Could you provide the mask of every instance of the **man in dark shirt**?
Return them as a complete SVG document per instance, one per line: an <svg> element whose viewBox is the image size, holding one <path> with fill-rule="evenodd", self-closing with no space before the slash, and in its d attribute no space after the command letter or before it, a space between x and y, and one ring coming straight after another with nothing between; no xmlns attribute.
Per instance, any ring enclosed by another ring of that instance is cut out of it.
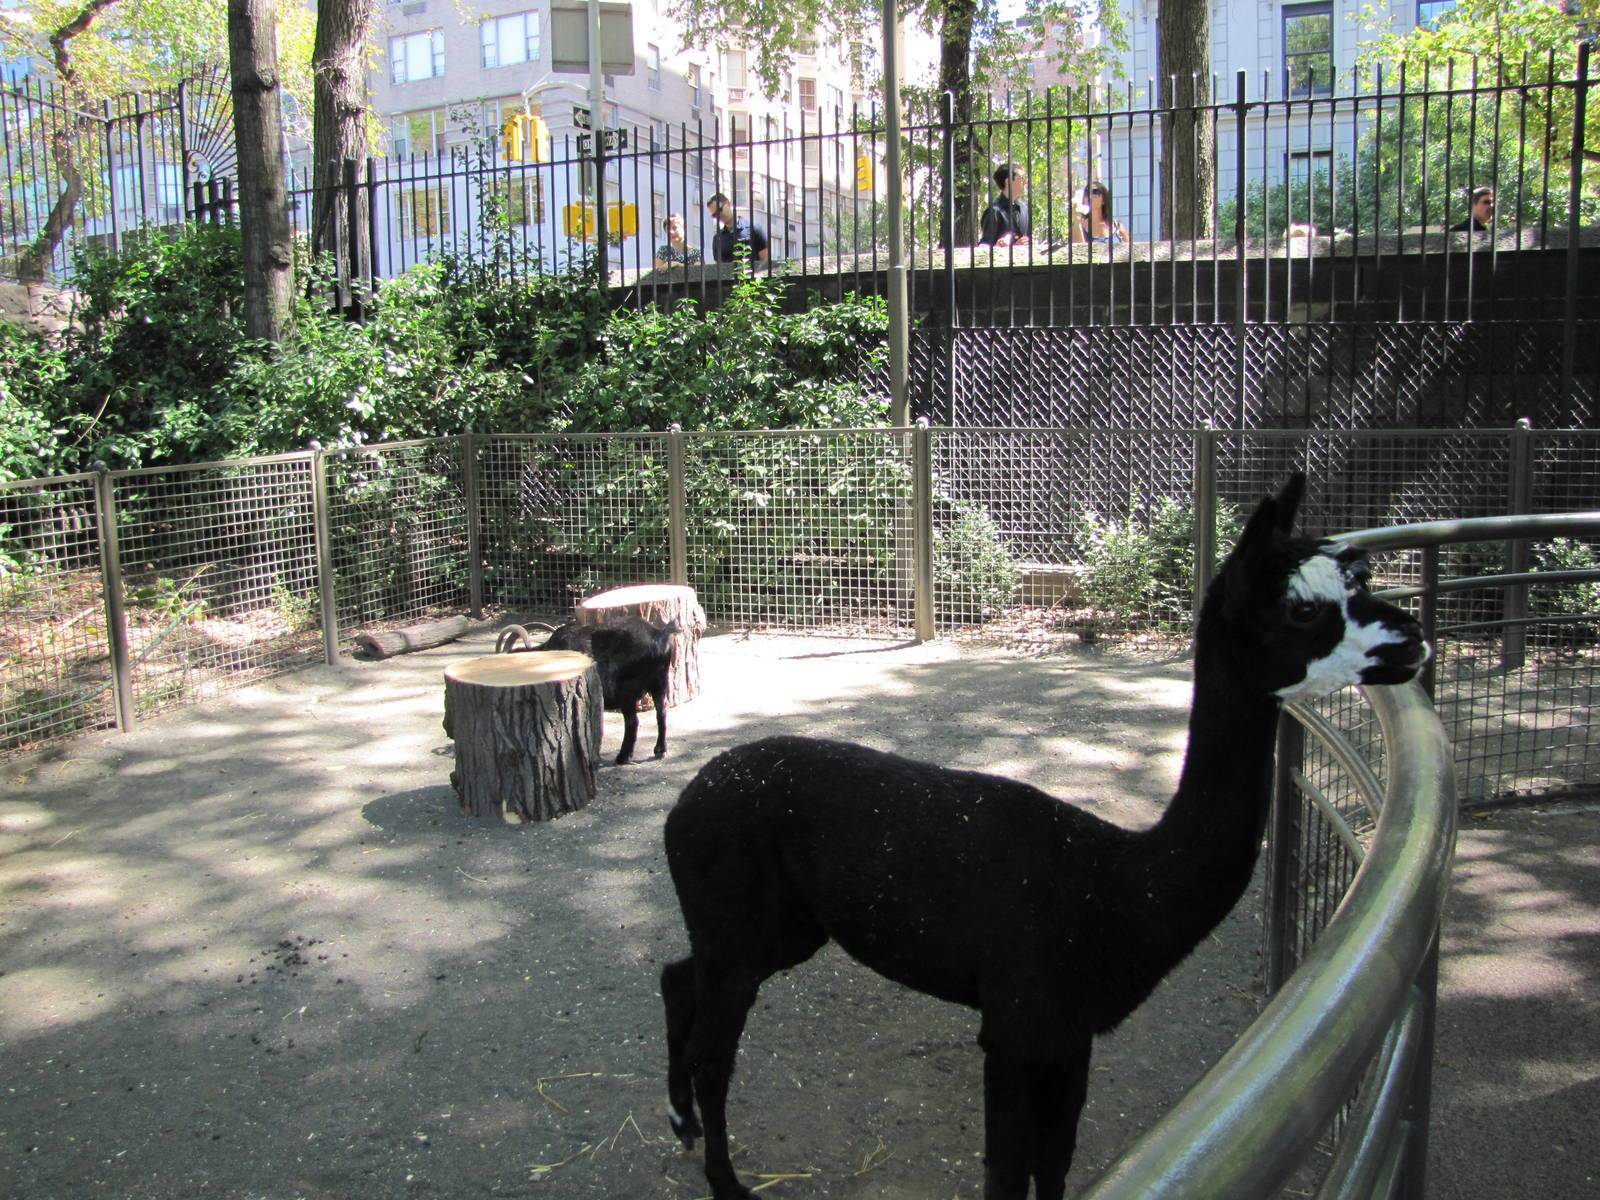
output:
<svg viewBox="0 0 1600 1200"><path fill-rule="evenodd" d="M712 238L713 261L726 263L735 261L735 246L745 247L751 264L769 261L769 245L766 233L760 226L737 217L732 201L724 194L719 192L712 196L707 203L707 211L717 223L718 227Z"/></svg>
<svg viewBox="0 0 1600 1200"><path fill-rule="evenodd" d="M1028 207L1022 197L1027 185L1026 173L1012 164L1007 163L999 167L993 177L1000 192L982 215L980 244L998 247L1030 244L1031 222Z"/></svg>
<svg viewBox="0 0 1600 1200"><path fill-rule="evenodd" d="M1495 209L1495 193L1492 187L1480 186L1471 190L1469 197L1469 214L1468 218L1452 226L1451 232L1470 232L1487 231L1491 226Z"/></svg>

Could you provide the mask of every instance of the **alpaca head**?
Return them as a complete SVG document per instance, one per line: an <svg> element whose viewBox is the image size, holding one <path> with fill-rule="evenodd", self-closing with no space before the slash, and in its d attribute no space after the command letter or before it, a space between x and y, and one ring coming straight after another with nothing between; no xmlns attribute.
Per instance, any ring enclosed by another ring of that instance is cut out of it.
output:
<svg viewBox="0 0 1600 1200"><path fill-rule="evenodd" d="M1295 535L1290 531L1306 484L1303 474L1295 473L1276 496L1264 499L1251 517L1236 547L1222 566L1213 587L1226 629L1226 640L1233 663L1255 686L1286 701L1324 695L1350 684L1399 684L1413 679L1431 653L1415 620L1401 609L1373 597L1368 590L1369 574L1364 554L1342 544Z"/></svg>

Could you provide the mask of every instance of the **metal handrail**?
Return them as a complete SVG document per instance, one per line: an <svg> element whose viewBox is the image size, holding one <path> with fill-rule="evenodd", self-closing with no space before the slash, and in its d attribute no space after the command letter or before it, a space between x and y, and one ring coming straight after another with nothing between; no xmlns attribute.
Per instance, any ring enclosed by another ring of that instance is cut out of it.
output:
<svg viewBox="0 0 1600 1200"><path fill-rule="evenodd" d="M1390 762L1384 807L1365 860L1335 916L1298 969L1229 1052L1156 1126L1112 1165L1083 1195L1084 1200L1149 1200L1153 1197L1253 1197L1270 1195L1290 1177L1371 1066L1382 1044L1407 1009L1414 982L1429 960L1447 886L1456 825L1451 749L1422 687L1412 685L1362 689L1382 728Z"/></svg>
<svg viewBox="0 0 1600 1200"><path fill-rule="evenodd" d="M1574 513L1487 517L1437 521L1362 530L1336 535L1335 539L1370 553L1467 542L1600 535L1600 510Z"/></svg>

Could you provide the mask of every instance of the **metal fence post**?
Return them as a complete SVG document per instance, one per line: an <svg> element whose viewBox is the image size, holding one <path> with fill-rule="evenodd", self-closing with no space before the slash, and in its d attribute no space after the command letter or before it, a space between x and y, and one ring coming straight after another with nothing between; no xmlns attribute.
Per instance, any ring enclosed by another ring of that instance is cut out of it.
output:
<svg viewBox="0 0 1600 1200"><path fill-rule="evenodd" d="M1275 780L1269 819L1265 890L1265 977L1268 996L1274 994L1293 971L1295 964L1291 951L1295 945L1297 930L1291 904L1294 883L1300 870L1300 842L1302 834L1302 801L1295 774L1304 770L1304 727L1287 709L1280 714L1277 736Z"/></svg>
<svg viewBox="0 0 1600 1200"><path fill-rule="evenodd" d="M687 513L683 432L680 424L674 423L669 427L667 441L669 571L670 582L680 585L688 585L687 556Z"/></svg>
<svg viewBox="0 0 1600 1200"><path fill-rule="evenodd" d="M336 665L339 657L339 633L337 611L336 583L333 562L331 521L326 472L326 456L319 443L313 440L310 445L314 523L316 545L318 585L325 657L327 665Z"/></svg>
<svg viewBox="0 0 1600 1200"><path fill-rule="evenodd" d="M1566 272L1563 326L1563 351L1561 373L1561 400L1570 405L1574 397L1576 354L1576 320L1580 271L1579 246L1580 206L1585 158L1586 101L1589 84L1590 44L1586 41L1579 44L1573 95L1574 101L1567 222Z"/></svg>
<svg viewBox="0 0 1600 1200"><path fill-rule="evenodd" d="M944 284L947 309L946 336L941 365L949 424L955 425L955 365L956 341L955 332L959 325L955 260L955 197L954 193L955 151L954 98L950 91L941 93L940 112L942 146L941 151L942 198L941 209L941 233L945 254Z"/></svg>
<svg viewBox="0 0 1600 1200"><path fill-rule="evenodd" d="M1422 687L1431 700L1435 695L1435 674L1439 656L1439 648L1437 640L1438 618L1438 587L1440 575L1440 547L1436 544L1424 547L1422 555L1422 586L1424 590L1420 598L1419 615L1425 639L1433 651L1419 676Z"/></svg>
<svg viewBox="0 0 1600 1200"><path fill-rule="evenodd" d="M1513 516L1529 514L1533 511L1533 463L1531 422L1526 418L1520 418L1510 433L1510 494L1507 514ZM1506 670L1520 669L1525 663L1526 627L1520 623L1528 614L1528 587L1524 584L1510 587L1504 591L1504 618L1511 623L1503 627L1501 665ZM1509 574L1521 574L1529 569L1529 543L1524 539L1515 539L1506 544L1504 569Z"/></svg>
<svg viewBox="0 0 1600 1200"><path fill-rule="evenodd" d="M349 316L358 322L364 319L364 309L360 286L363 267L361 256L360 189L358 179L358 162L353 158L344 158L342 165L342 180L346 204L346 231L344 248L348 271L347 275Z"/></svg>
<svg viewBox="0 0 1600 1200"><path fill-rule="evenodd" d="M1420 994L1421 1008L1414 1066L1402 1115L1409 1132L1401 1159L1399 1186L1392 1194L1405 1200L1424 1200L1426 1193L1426 1176L1431 1108L1431 1094L1436 1032L1439 951L1439 934L1436 928L1432 945L1420 969L1413 987Z"/></svg>
<svg viewBox="0 0 1600 1200"><path fill-rule="evenodd" d="M467 543L469 600L469 613L474 620L482 620L484 604L484 558L482 546L482 510L479 462L479 441L475 434L466 431L461 438L462 481L464 500Z"/></svg>
<svg viewBox="0 0 1600 1200"><path fill-rule="evenodd" d="M94 463L94 483L97 527L108 646L114 687L116 724L119 730L128 733L135 725L135 713L131 668L113 486L109 470L105 463Z"/></svg>
<svg viewBox="0 0 1600 1200"><path fill-rule="evenodd" d="M1192 509L1194 524L1194 584L1193 609L1194 621L1198 623L1205 595L1215 571L1217 499L1216 471L1218 434L1209 420L1202 420L1201 425L1195 432L1195 471Z"/></svg>
<svg viewBox="0 0 1600 1200"><path fill-rule="evenodd" d="M1236 76L1236 97L1233 107L1236 125L1235 134L1236 178L1234 322L1236 345L1234 393L1234 426L1244 428L1246 397L1246 313L1247 299L1246 266L1246 214L1247 208L1246 153L1247 83L1245 71L1239 70Z"/></svg>
<svg viewBox="0 0 1600 1200"><path fill-rule="evenodd" d="M934 603L933 522L933 486L931 430L927 418L919 418L915 424L912 441L913 453L913 587L915 635L918 641L930 641L935 635Z"/></svg>

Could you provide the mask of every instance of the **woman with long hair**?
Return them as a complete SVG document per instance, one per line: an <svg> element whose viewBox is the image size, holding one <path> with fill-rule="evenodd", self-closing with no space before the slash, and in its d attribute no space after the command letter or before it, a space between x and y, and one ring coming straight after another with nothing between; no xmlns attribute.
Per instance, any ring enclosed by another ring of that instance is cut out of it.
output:
<svg viewBox="0 0 1600 1200"><path fill-rule="evenodd" d="M1100 180L1090 180L1081 194L1077 218L1073 224L1073 242L1092 242L1110 247L1126 244L1128 237L1125 227L1114 219L1111 191Z"/></svg>

